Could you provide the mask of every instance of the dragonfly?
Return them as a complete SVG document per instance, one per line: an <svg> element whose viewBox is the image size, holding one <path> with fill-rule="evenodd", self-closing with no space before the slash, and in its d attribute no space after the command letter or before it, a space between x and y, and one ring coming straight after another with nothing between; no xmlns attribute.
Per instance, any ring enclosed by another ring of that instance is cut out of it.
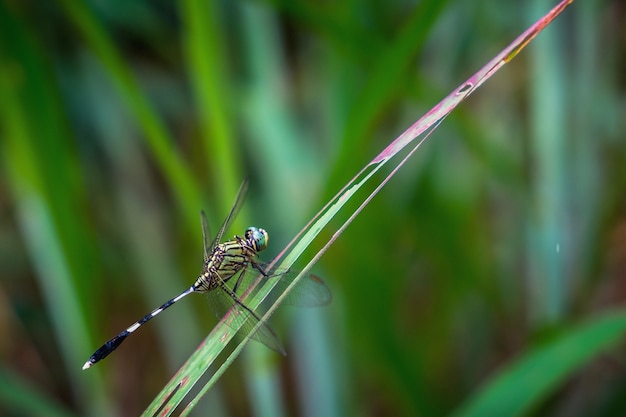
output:
<svg viewBox="0 0 626 417"><path fill-rule="evenodd" d="M226 316L225 323L245 338L251 338L284 355L285 350L273 329L262 319L258 313L246 305L244 298L255 294L250 290L256 283L255 289L261 288L267 280L276 280L272 293L281 294L293 281L300 271L276 267L258 261L258 253L267 248L269 237L267 231L261 228L249 227L242 237L235 235L233 240L220 243L225 231L229 228L241 207L248 189L247 178L239 188L235 202L213 241L209 243L209 228L205 213L201 212L204 253L202 272L191 286L175 297L169 300L106 342L94 352L81 369L86 370L106 357L119 347L126 338L163 311L188 295L194 293L204 293L208 296L210 308L219 319ZM285 304L301 306L318 306L330 303L332 296L329 288L321 278L309 274L302 278L284 300Z"/></svg>

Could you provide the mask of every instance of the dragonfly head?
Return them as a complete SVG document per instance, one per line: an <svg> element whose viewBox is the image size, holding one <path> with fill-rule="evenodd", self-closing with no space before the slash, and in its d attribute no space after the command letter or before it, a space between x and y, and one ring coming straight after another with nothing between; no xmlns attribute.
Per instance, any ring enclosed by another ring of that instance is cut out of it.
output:
<svg viewBox="0 0 626 417"><path fill-rule="evenodd" d="M258 252L264 250L267 246L269 238L268 233L264 229L260 228L253 227L249 227L245 232L245 240Z"/></svg>

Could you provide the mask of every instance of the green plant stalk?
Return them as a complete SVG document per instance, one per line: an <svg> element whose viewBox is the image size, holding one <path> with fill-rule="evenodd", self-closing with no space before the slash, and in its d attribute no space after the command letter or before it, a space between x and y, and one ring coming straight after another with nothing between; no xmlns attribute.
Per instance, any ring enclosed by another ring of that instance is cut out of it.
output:
<svg viewBox="0 0 626 417"><path fill-rule="evenodd" d="M614 311L597 316L550 342L524 355L505 367L494 376L488 379L487 383L452 415L456 417L521 416L527 415L562 384L570 376L582 366L608 350L622 340L626 329L626 311Z"/></svg>
<svg viewBox="0 0 626 417"><path fill-rule="evenodd" d="M137 83L124 61L101 26L88 9L85 3L65 0L60 0L67 13L104 66L124 103L134 115L145 136L147 142L168 183L180 210L185 215L185 224L194 231L197 221L197 207L201 206L199 189L190 171L175 148L175 142L168 132Z"/></svg>
<svg viewBox="0 0 626 417"><path fill-rule="evenodd" d="M89 249L84 249L81 258L71 242L87 240L74 226L72 215L75 209L73 199L68 196L70 187L59 187L58 177L66 181L72 172L71 158L62 149L64 131L54 111L59 107L55 93L47 81L48 67L38 44L30 37L18 18L5 9L0 11L3 39L11 39L15 43L1 46L0 73L0 121L3 128L3 150L0 154L9 189L15 201L18 219L42 292L59 344L64 366L72 380L77 381L81 377L73 364L80 352L88 349L88 333L83 306L78 301L76 275L85 271L85 261L89 256ZM73 394L83 409L94 415L111 415L110 407L104 395L102 379L97 376L93 385L74 384L77 388ZM39 110L34 118L28 112L34 108ZM58 152L47 154L41 150L52 149ZM66 184L76 185L69 180Z"/></svg>
<svg viewBox="0 0 626 417"><path fill-rule="evenodd" d="M241 164L236 152L237 147L232 145L236 137L231 130L228 115L230 100L223 87L228 76L228 71L224 66L227 61L223 47L222 31L216 13L217 3L198 0L185 0L180 3L180 12L184 27L183 44L196 104L195 108L200 125L201 136L207 161L214 161L209 169L214 179L213 183L217 192L218 200L224 202L219 212L227 212L229 208L225 205L235 197L229 194L230 190L236 190L241 176L237 168Z"/></svg>
<svg viewBox="0 0 626 417"><path fill-rule="evenodd" d="M271 315L291 289L337 238L360 211L386 183L452 110L462 102L474 91L514 57L573 0L564 0L536 23L528 29L480 70L457 88L396 139L356 175L311 221L278 256L281 268L290 268L321 231L346 203L380 168L397 155L422 134L427 133L402 160L397 164L395 168L362 203L312 260L306 266L285 292L281 294L263 317L264 321ZM144 413L147 416L162 407L163 401L167 400L167 409L172 412L191 388L204 373L234 336L233 329L229 328L222 319L196 351L170 381ZM237 356L247 342L247 338L239 343L197 396L202 397ZM272 279L252 298L244 299L250 308L255 309L273 288ZM253 332L263 323L258 323Z"/></svg>

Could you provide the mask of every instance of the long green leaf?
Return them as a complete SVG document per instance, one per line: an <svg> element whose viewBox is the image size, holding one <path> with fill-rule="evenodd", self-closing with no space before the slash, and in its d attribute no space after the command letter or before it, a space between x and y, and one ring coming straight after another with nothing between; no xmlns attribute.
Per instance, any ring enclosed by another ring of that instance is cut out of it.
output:
<svg viewBox="0 0 626 417"><path fill-rule="evenodd" d="M84 308L77 295L77 276L88 275L88 261L91 255L88 245L88 234L75 226L78 201L82 196L72 179L75 167L69 154L58 149L66 149L65 131L57 110L61 106L49 76L50 70L39 43L31 36L26 26L3 5L0 9L0 64L0 124L3 130L2 152L0 152L0 166L6 181L7 190L13 199L25 246L31 259L51 323L54 328L63 363L71 380L79 381L80 373L74 364L75 358L88 348L88 326L85 319ZM96 376L92 385L76 385L76 398L84 409L95 415L107 415L111 411L104 395L102 379ZM5 42L10 38L14 43Z"/></svg>
<svg viewBox="0 0 626 417"><path fill-rule="evenodd" d="M71 417L76 415L57 402L47 397L21 378L15 375L7 369L0 368L0 404L2 404L4 410L10 410L17 415L41 416L52 417Z"/></svg>
<svg viewBox="0 0 626 417"><path fill-rule="evenodd" d="M359 190L364 185L388 162L403 151L407 146L413 144L413 148L397 163L391 173L381 180L373 191L364 198L359 206L333 235L323 247L303 269L301 273L269 309L263 318L267 319L275 310L290 290L323 254L351 222L453 109L457 106L504 65L511 60L573 0L564 0L525 32L480 70L457 88L431 110L396 139L356 175L313 219L276 258L281 259L280 266L284 268L290 268L331 220ZM166 386L144 413L148 417L164 407L162 415L169 415L182 401L189 391L208 369L234 336L233 330L224 324L222 320ZM194 401L188 405L187 410L191 410L200 398L208 391L241 351L247 340L240 341L227 359L202 389ZM251 299L246 299L247 304L254 310L272 290L272 279ZM423 135L421 139L415 143L416 139Z"/></svg>
<svg viewBox="0 0 626 417"><path fill-rule="evenodd" d="M224 42L219 20L216 11L218 3L195 0L180 1L180 12L184 30L183 43L196 105L197 118L200 124L202 140L207 153L206 160L214 162L208 167L213 177L220 180L214 182L217 193L224 205L220 211L225 212L230 208L225 206L232 200L231 190L236 190L240 180L238 153L233 145L236 136L232 131L227 113L229 97L224 87L224 80L228 78L228 70L224 67L227 60L223 46Z"/></svg>
<svg viewBox="0 0 626 417"><path fill-rule="evenodd" d="M123 102L134 116L143 132L146 141L155 158L166 178L178 205L185 218L186 223L191 229L197 222L197 209L200 205L200 194L195 179L175 147L173 139L140 86L102 26L93 15L85 3L63 0L61 4L92 50L101 61Z"/></svg>
<svg viewBox="0 0 626 417"><path fill-rule="evenodd" d="M626 331L626 311L617 311L600 316L572 330L556 340L525 355L499 372L498 376L490 378L488 384L482 388L452 415L456 417L518 416L525 415L549 396L569 377L584 365L622 340Z"/></svg>

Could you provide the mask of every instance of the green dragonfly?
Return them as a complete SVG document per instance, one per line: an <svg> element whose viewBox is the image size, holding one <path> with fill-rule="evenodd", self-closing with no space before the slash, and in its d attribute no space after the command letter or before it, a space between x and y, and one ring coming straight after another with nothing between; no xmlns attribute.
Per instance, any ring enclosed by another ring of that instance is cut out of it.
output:
<svg viewBox="0 0 626 417"><path fill-rule="evenodd" d="M285 350L273 330L258 314L244 303L244 298L252 295L255 291L250 291L252 284L256 284L255 289L261 288L266 280L277 280L272 291L280 295L300 272L295 270L272 267L258 261L257 254L267 248L269 237L264 229L251 227L246 230L243 237L235 236L233 240L219 243L223 236L240 210L248 188L247 178L241 185L234 204L214 240L208 244L209 230L205 214L201 212L204 252L204 259L202 272L192 286L145 316L105 343L93 353L82 369L87 369L106 357L121 345L124 340L151 319L184 297L192 293L207 293L209 300L209 306L219 319L226 316L225 323L245 337L251 338L264 344L273 350L285 354ZM301 279L285 299L284 303L301 306L315 306L328 304L332 298L330 290L321 278L313 275L307 275ZM260 321L261 325L254 331Z"/></svg>

